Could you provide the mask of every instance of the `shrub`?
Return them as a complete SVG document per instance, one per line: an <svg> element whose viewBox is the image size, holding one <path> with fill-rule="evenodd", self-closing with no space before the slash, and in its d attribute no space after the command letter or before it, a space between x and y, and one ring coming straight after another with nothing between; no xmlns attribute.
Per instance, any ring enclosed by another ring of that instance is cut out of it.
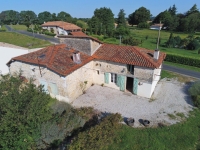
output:
<svg viewBox="0 0 200 150"><path fill-rule="evenodd" d="M140 44L140 41L139 40L132 37L133 36L127 36L129 37L125 37L122 41L122 43L127 45L136 46Z"/></svg>
<svg viewBox="0 0 200 150"><path fill-rule="evenodd" d="M198 40L194 39L195 40L190 41L188 45L186 46L188 50L195 50L199 48L200 46L200 44Z"/></svg>
<svg viewBox="0 0 200 150"><path fill-rule="evenodd" d="M200 59L196 58L194 58L186 56L178 55L174 54L170 54L168 53L165 59L167 61L177 63L191 66L198 67L200 68Z"/></svg>
<svg viewBox="0 0 200 150"><path fill-rule="evenodd" d="M116 135L116 130L120 128L122 126L118 123L121 121L121 115L117 114L112 114L103 119L101 123L95 126L90 128L91 129L84 131L86 132L79 133L78 137L75 138L71 144L69 148L69 150L80 149L84 150L97 149L102 149L109 145L109 144L113 143L113 138L117 138Z"/></svg>
<svg viewBox="0 0 200 150"><path fill-rule="evenodd" d="M47 35L52 36L54 36L57 35L48 31L45 31L44 34Z"/></svg>
<svg viewBox="0 0 200 150"><path fill-rule="evenodd" d="M198 54L200 54L200 48L198 51Z"/></svg>
<svg viewBox="0 0 200 150"><path fill-rule="evenodd" d="M144 22L140 23L139 23L137 27L140 28L149 28L150 26L148 23Z"/></svg>
<svg viewBox="0 0 200 150"><path fill-rule="evenodd" d="M194 104L196 107L200 108L200 81L195 82L191 87L190 86L189 92L192 97Z"/></svg>

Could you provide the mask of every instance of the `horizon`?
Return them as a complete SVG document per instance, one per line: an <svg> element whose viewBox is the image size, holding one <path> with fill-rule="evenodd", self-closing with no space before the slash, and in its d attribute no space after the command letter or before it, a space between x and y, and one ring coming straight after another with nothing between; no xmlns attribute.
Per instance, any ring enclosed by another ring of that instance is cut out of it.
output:
<svg viewBox="0 0 200 150"><path fill-rule="evenodd" d="M51 13L55 13L57 14L62 11L64 11L68 13L73 17L80 18L90 18L94 15L94 10L102 7L106 7L111 9L113 13L115 18L116 18L120 10L120 9L124 9L125 13L126 13L126 17L137 9L141 8L139 7L144 7L148 9L152 15L152 17L156 17L159 13L164 11L168 9L174 5L174 3L177 9L177 13L183 13L187 12L195 3L197 6L197 8L200 8L200 1L194 0L186 1L182 3L178 0L158 1L153 1L153 2L145 0L141 0L138 2L131 1L131 2L128 0L124 0L123 2L111 0L109 1L104 0L98 1L81 0L71 1L68 2L64 0L60 0L59 3L52 0L46 1L38 1L40 0L31 1L21 0L19 4L19 1L10 0L9 2L7 1L2 1L1 4L3 6L0 10L0 12L8 10L14 10L19 12L25 10L30 10L36 13L36 15L37 15L42 12L47 11ZM155 10L155 7L159 7L157 8Z"/></svg>

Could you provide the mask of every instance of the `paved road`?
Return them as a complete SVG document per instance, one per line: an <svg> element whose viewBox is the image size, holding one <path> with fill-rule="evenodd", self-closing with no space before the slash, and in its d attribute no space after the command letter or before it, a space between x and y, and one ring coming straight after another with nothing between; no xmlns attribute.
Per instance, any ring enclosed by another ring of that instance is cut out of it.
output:
<svg viewBox="0 0 200 150"><path fill-rule="evenodd" d="M59 39L58 39L51 37L47 37L47 36L34 33L34 34L30 32L21 30L15 30L10 27L11 26L5 25L5 27L6 27L8 31L15 32L29 36L44 40L46 40L53 43L60 43Z"/></svg>
<svg viewBox="0 0 200 150"><path fill-rule="evenodd" d="M179 68L177 67L164 64L163 65L163 69L166 70L178 73L189 76L193 77L198 78L200 79L200 72L193 71L181 68Z"/></svg>

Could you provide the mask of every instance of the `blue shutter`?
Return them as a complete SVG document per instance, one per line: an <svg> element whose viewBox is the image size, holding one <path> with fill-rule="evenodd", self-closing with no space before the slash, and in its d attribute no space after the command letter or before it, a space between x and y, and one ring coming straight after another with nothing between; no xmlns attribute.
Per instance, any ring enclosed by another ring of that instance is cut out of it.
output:
<svg viewBox="0 0 200 150"><path fill-rule="evenodd" d="M46 93L50 93L48 91L48 86L46 81L42 80L40 80L40 84L43 85L43 88Z"/></svg>
<svg viewBox="0 0 200 150"><path fill-rule="evenodd" d="M120 87L121 80L121 76L119 75L117 75L117 86Z"/></svg>
<svg viewBox="0 0 200 150"><path fill-rule="evenodd" d="M56 96L57 94L58 96L58 89L56 84L54 83L49 83L50 89L51 91L50 92Z"/></svg>
<svg viewBox="0 0 200 150"><path fill-rule="evenodd" d="M107 83L108 85L109 81L109 73L105 73L104 77L105 79L105 83Z"/></svg>
<svg viewBox="0 0 200 150"><path fill-rule="evenodd" d="M133 83L133 94L137 95L138 85L138 79L134 78Z"/></svg>
<svg viewBox="0 0 200 150"><path fill-rule="evenodd" d="M121 76L120 79L121 79L120 82L120 89L121 91L125 91L125 81L126 77L125 76Z"/></svg>

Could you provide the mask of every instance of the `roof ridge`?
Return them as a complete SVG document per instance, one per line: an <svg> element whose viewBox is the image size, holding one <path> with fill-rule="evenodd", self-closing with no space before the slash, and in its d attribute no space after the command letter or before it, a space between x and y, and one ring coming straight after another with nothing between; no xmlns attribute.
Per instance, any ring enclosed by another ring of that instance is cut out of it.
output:
<svg viewBox="0 0 200 150"><path fill-rule="evenodd" d="M147 56L144 54L139 50L135 49L136 48L142 48L140 47L133 46L136 51L144 58L156 68L157 68L157 65L152 61L154 60L149 59L148 56ZM145 48L144 48L144 50L149 50Z"/></svg>

